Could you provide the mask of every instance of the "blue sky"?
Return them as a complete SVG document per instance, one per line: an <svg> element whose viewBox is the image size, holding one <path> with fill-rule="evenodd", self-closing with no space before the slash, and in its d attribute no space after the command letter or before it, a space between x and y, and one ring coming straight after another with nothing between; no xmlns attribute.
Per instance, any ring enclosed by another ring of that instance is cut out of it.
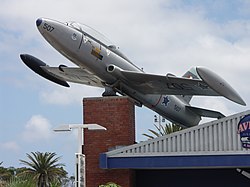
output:
<svg viewBox="0 0 250 187"><path fill-rule="evenodd" d="M64 123L82 123L82 98L101 95L102 89L72 84L70 89L60 87L36 75L22 63L19 57L20 53L28 53L36 56L52 66L56 66L60 64L73 65L63 57L46 42L37 30L35 22L38 17L47 17L64 22L74 20L91 26L108 37L137 65L144 68L145 72L161 74L172 73L179 76L189 69L194 66L204 66L216 72L229 82L240 94L248 104L250 100L249 95L250 91L249 82L250 58L250 3L246 0L191 1L171 0L141 0L135 1L131 0L123 1L110 0L100 1L87 1L83 0L67 1L39 0L35 1L29 0L2 0L0 8L0 57L1 61L0 76L0 159L6 167L10 166L19 167L19 159L26 159L26 153L33 151L53 151L62 157L62 162L66 164L69 175L74 173L74 154L77 149L77 142L76 133L56 134L52 132L53 128ZM228 115L249 109L249 107L242 107L223 98L209 97L199 97L193 99L192 104L196 106L219 110L221 112ZM144 107L136 109L137 142L145 139L141 134L147 132L147 128L153 128L153 112Z"/></svg>

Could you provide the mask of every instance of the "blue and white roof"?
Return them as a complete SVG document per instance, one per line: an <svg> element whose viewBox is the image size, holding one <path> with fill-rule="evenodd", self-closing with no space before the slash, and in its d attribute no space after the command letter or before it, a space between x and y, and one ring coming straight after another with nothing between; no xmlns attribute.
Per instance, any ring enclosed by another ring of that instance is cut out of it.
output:
<svg viewBox="0 0 250 187"><path fill-rule="evenodd" d="M136 144L128 146L101 154L100 159L100 167L106 169L167 169L190 168L227 168L250 167L250 150L243 148L240 135L238 132L238 124L241 118L246 115L250 114L250 110L240 113L207 123L190 128L164 136Z"/></svg>

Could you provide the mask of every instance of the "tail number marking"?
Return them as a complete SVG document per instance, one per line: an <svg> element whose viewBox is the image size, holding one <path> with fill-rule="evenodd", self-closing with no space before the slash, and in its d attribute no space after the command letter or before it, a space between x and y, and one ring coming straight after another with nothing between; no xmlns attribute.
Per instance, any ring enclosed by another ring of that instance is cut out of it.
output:
<svg viewBox="0 0 250 187"><path fill-rule="evenodd" d="M179 106L175 104L174 109L175 111L180 112L181 111L181 107L179 107Z"/></svg>
<svg viewBox="0 0 250 187"><path fill-rule="evenodd" d="M43 28L44 29L48 31L48 32L52 32L54 29L55 28L50 25L46 23L44 23Z"/></svg>

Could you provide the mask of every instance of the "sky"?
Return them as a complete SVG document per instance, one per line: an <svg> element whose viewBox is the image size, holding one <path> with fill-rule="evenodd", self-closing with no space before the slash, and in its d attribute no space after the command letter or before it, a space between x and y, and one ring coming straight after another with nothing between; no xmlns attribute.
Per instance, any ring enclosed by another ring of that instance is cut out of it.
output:
<svg viewBox="0 0 250 187"><path fill-rule="evenodd" d="M0 128L0 159L5 167L13 166L20 167L19 159L26 159L26 154L34 151L47 152L56 152L58 156L62 156L61 162L65 164L70 176L74 174L74 154L77 150L77 133L73 132L65 134L59 133L54 133L52 129L61 124L72 123L82 123L82 99L86 97L98 97L102 95L103 89L74 84L71 84L71 88L63 88L40 77L25 66L20 59L19 55L23 53L31 54L41 59L51 66L56 66L63 64L70 66L74 66L48 44L36 28L35 22L37 18L42 17L54 19L62 22L75 21L89 25L105 35L134 63L139 67L143 68L145 72L164 75L171 73L180 76L192 67L203 66L217 73L231 84L249 105L250 101L249 71L250 67L250 1L246 0L153 0L128 0L124 1L110 0L94 0L90 1L82 0L63 0L59 1L51 0L0 0ZM221 97L195 97L191 102L194 106L217 110L226 115L248 110L248 104L246 108ZM136 137L137 141L147 140L142 134L153 128L153 122L155 113L144 107L140 108L136 107Z"/></svg>

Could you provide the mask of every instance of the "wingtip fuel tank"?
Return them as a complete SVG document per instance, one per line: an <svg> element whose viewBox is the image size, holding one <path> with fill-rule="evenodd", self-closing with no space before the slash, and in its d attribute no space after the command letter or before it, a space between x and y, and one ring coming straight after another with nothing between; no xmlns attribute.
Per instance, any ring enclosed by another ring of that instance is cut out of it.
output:
<svg viewBox="0 0 250 187"><path fill-rule="evenodd" d="M232 101L244 106L246 106L246 104L242 98L240 96L225 80L215 73L208 69L203 67L196 67L196 70L201 79L211 88L219 94L223 96Z"/></svg>
<svg viewBox="0 0 250 187"><path fill-rule="evenodd" d="M41 67L46 66L48 66L44 62L31 55L25 54L21 54L20 57L25 64L31 69L38 74L46 79L47 79L53 82L66 87L69 87L69 84L65 81L54 76L50 74Z"/></svg>

